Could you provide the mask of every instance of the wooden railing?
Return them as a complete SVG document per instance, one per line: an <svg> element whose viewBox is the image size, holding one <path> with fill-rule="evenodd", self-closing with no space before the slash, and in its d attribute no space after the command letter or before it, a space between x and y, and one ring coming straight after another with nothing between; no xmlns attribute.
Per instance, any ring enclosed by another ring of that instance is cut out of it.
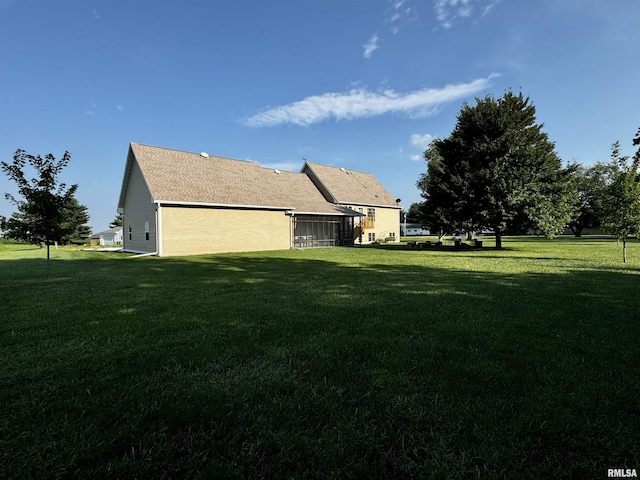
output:
<svg viewBox="0 0 640 480"><path fill-rule="evenodd" d="M373 217L363 217L362 220L362 227L366 229L369 229L374 228L375 220L375 218Z"/></svg>

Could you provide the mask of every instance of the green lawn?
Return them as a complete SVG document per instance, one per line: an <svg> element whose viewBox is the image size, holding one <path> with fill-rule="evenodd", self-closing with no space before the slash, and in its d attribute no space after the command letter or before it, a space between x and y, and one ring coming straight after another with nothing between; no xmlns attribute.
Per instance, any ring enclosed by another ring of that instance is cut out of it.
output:
<svg viewBox="0 0 640 480"><path fill-rule="evenodd" d="M46 251L26 245L0 244L0 471L4 478L391 478L607 478L607 468L640 468L640 243L630 242L628 264L621 263L621 248L612 240L507 238L502 251L424 251L395 248L341 248L170 258L133 258L129 255L53 248L50 279L46 279Z"/></svg>

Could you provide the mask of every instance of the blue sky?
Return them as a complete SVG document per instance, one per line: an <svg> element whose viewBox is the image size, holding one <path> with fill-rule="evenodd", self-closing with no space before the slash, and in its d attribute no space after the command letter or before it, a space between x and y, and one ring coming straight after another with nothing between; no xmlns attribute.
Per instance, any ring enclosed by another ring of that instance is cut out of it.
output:
<svg viewBox="0 0 640 480"><path fill-rule="evenodd" d="M450 134L462 104L488 94L499 97L508 89L528 95L537 108L537 116L564 161L587 164L609 159L611 143L620 139L625 154L634 153L631 141L640 125L639 0L197 0L0 0L0 158L9 162L18 148L33 154L61 156L67 149L73 158L61 178L68 183L79 183L78 200L88 206L94 232L106 229L115 215L129 141L253 161L294 172L301 168L303 159L373 173L406 208L421 197L414 184L426 167L421 154L431 138ZM15 207L1 198L0 215L10 216ZM0 193L15 191L5 175L0 178Z"/></svg>

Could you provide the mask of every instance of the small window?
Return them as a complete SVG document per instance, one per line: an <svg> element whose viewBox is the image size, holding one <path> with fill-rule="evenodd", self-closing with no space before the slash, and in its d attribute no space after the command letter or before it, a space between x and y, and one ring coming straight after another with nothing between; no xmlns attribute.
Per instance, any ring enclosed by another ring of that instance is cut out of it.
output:
<svg viewBox="0 0 640 480"><path fill-rule="evenodd" d="M367 213L367 217L371 218L375 218L375 208L368 208Z"/></svg>
<svg viewBox="0 0 640 480"><path fill-rule="evenodd" d="M395 232L390 232L389 237L393 239L395 239Z"/></svg>
<svg viewBox="0 0 640 480"><path fill-rule="evenodd" d="M369 232L368 235L368 240L371 242L375 241L375 232Z"/></svg>
<svg viewBox="0 0 640 480"><path fill-rule="evenodd" d="M150 238L150 225L149 221L145 221L145 240L147 240L147 242Z"/></svg>
<svg viewBox="0 0 640 480"><path fill-rule="evenodd" d="M128 227L129 240L132 240L132 227L130 224Z"/></svg>

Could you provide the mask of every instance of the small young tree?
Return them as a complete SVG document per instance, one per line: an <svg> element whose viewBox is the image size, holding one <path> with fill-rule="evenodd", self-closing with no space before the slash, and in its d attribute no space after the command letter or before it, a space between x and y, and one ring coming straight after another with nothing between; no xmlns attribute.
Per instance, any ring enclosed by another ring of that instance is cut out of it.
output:
<svg viewBox="0 0 640 480"><path fill-rule="evenodd" d="M629 156L620 156L620 145L618 141L612 145L612 158L609 167L607 184L600 198L600 209L602 213L602 228L604 232L623 242L623 263L627 260L626 241L628 237L640 234L640 148L629 165Z"/></svg>
<svg viewBox="0 0 640 480"><path fill-rule="evenodd" d="M78 188L77 184L67 188L66 184L59 182L58 177L60 173L68 164L71 158L69 152L65 152L61 160L57 161L51 153L43 158L39 155L35 156L28 154L23 150L17 150L11 163L0 161L0 167L18 187L18 191L22 199L17 199L8 192L4 197L17 206L18 212L5 222L5 235L15 239L37 244L45 244L47 248L47 277L49 272L50 256L50 251L49 247L52 242L60 242L68 232L69 225L65 225L65 209ZM37 173L36 177L28 179L25 169L27 165Z"/></svg>

